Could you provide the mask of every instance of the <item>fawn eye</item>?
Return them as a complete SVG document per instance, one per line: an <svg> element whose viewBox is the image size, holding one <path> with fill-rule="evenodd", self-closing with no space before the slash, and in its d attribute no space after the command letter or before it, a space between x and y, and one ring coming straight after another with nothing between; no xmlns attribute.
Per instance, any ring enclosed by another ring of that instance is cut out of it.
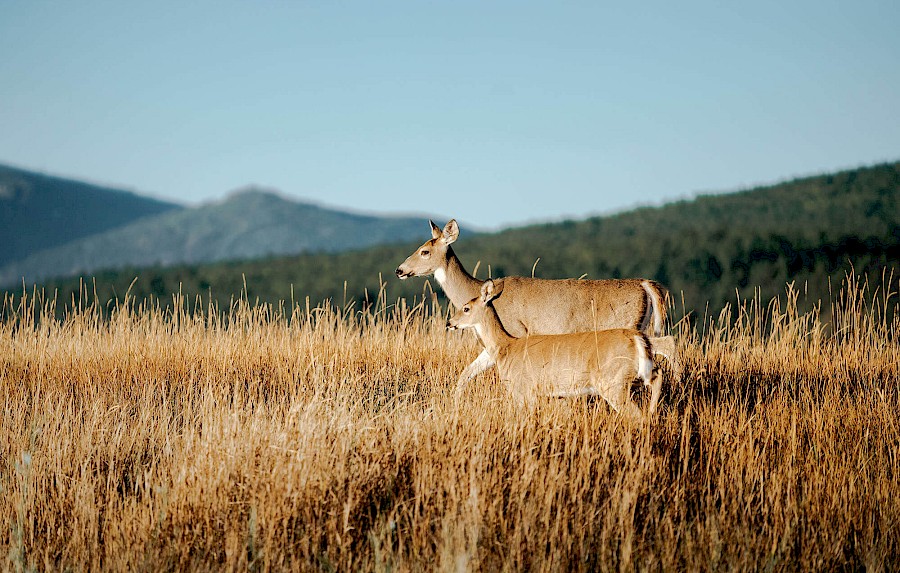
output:
<svg viewBox="0 0 900 573"><path fill-rule="evenodd" d="M463 310L464 313L468 313L470 312L470 308L468 307L464 307Z"/></svg>

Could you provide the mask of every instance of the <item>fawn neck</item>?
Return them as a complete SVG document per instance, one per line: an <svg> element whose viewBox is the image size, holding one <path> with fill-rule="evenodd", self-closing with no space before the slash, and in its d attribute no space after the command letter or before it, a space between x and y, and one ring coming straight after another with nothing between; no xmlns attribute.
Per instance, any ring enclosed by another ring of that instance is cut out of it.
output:
<svg viewBox="0 0 900 573"><path fill-rule="evenodd" d="M501 350L513 342L515 338L511 336L502 324L493 305L489 304L483 308L481 319L476 326L476 331L489 353L495 358Z"/></svg>

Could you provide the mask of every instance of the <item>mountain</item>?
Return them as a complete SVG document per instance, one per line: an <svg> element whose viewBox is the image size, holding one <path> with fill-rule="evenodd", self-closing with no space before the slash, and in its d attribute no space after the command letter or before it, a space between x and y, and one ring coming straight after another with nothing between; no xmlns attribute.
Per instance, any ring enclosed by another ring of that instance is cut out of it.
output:
<svg viewBox="0 0 900 573"><path fill-rule="evenodd" d="M146 217L180 210L181 206L123 191L0 165L0 265L24 258L38 251L62 245L71 241L128 224Z"/></svg>
<svg viewBox="0 0 900 573"><path fill-rule="evenodd" d="M882 268L895 269L894 282L900 277L900 161L793 180L733 193L702 196L655 207L646 207L610 216L522 227L491 234L462 233L454 249L470 272L480 263L478 277L533 274L545 278L578 277L599 278L648 277L661 281L674 295L679 309L716 312L726 303L758 294L764 301L785 293L785 283L793 281L814 300L829 298L829 281L837 288L846 272L867 273L878 282ZM335 254L308 254L254 261L171 267L133 268L97 274L97 294L104 301L123 294L137 276L131 293L139 298L151 295L167 300L172 292L210 296L225 306L245 288L250 301L303 300L307 295L314 304L328 297L338 302L375 297L383 279L386 299L422 297L430 292L423 279L396 280L393 269L430 235L426 219L416 219L410 243ZM44 284L52 294L57 288L64 301L80 288L77 280Z"/></svg>
<svg viewBox="0 0 900 573"><path fill-rule="evenodd" d="M369 216L345 212L287 199L275 193L251 187L234 193L223 200L193 208L171 211L36 253L16 262L0 267L0 285L40 281L52 277L66 277L103 269L140 266L208 263L227 260L241 260L307 252L335 252L368 247L375 244L406 241L421 234L422 218Z"/></svg>

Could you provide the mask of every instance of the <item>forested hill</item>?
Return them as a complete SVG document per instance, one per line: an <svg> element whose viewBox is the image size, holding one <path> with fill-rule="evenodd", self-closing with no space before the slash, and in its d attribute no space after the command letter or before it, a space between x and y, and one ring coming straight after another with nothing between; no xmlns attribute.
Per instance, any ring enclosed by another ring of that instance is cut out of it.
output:
<svg viewBox="0 0 900 573"><path fill-rule="evenodd" d="M858 273L873 272L880 276L883 267L900 268L900 161L826 175L804 178L736 193L703 196L658 207L646 207L611 216L517 228L494 234L462 235L454 247L468 270L480 262L478 277L524 274L548 278L585 276L589 278L648 277L664 283L690 309L704 310L708 301L712 311L735 299L737 289L742 296L751 296L758 287L764 300L784 292L786 282L808 283L810 296L828 298L828 277L837 285L852 265ZM185 294L211 294L224 304L246 284L251 301L303 300L307 296L315 303L329 297L341 303L346 299L371 298L379 291L379 276L384 280L388 301L401 297L423 296L425 279L396 280L393 270L418 244L430 236L427 221L422 220L421 241L336 255L293 256L256 261L164 269L127 270L97 275L97 292L102 300L124 293L133 279L139 277L131 292L139 297L152 294L166 298L180 288ZM46 285L65 296L79 284L71 281Z"/></svg>
<svg viewBox="0 0 900 573"><path fill-rule="evenodd" d="M651 276L677 293L683 290L689 306L699 307L709 300L715 308L735 297L735 288L746 296L759 286L765 299L783 292L787 281L808 282L814 296L827 296L827 277L842 278L852 265L859 272L881 271L884 266L897 266L900 259L900 162L796 180L737 193L703 196L658 207L643 208L613 216L512 230L479 244L481 258L502 261L495 269L495 274L528 273L536 257L542 257L538 267L542 276L574 274L581 269L591 277Z"/></svg>

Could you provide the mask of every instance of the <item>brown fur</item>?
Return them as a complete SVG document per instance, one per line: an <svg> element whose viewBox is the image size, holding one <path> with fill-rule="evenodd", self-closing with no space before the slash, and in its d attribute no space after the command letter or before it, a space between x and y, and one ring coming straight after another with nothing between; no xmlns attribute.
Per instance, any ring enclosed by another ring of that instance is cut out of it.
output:
<svg viewBox="0 0 900 573"><path fill-rule="evenodd" d="M514 337L504 327L493 304L502 299L501 290L507 288L489 280L482 287L481 295L464 305L448 322L448 328L475 328L497 366L500 378L519 403L531 402L538 396L573 396L587 394L599 394L618 412L630 418L640 417L640 411L630 398L631 382L639 377L652 391L648 413L653 414L658 403L662 381L654 372L651 359L651 345L645 334L633 329L610 329L590 332Z"/></svg>

